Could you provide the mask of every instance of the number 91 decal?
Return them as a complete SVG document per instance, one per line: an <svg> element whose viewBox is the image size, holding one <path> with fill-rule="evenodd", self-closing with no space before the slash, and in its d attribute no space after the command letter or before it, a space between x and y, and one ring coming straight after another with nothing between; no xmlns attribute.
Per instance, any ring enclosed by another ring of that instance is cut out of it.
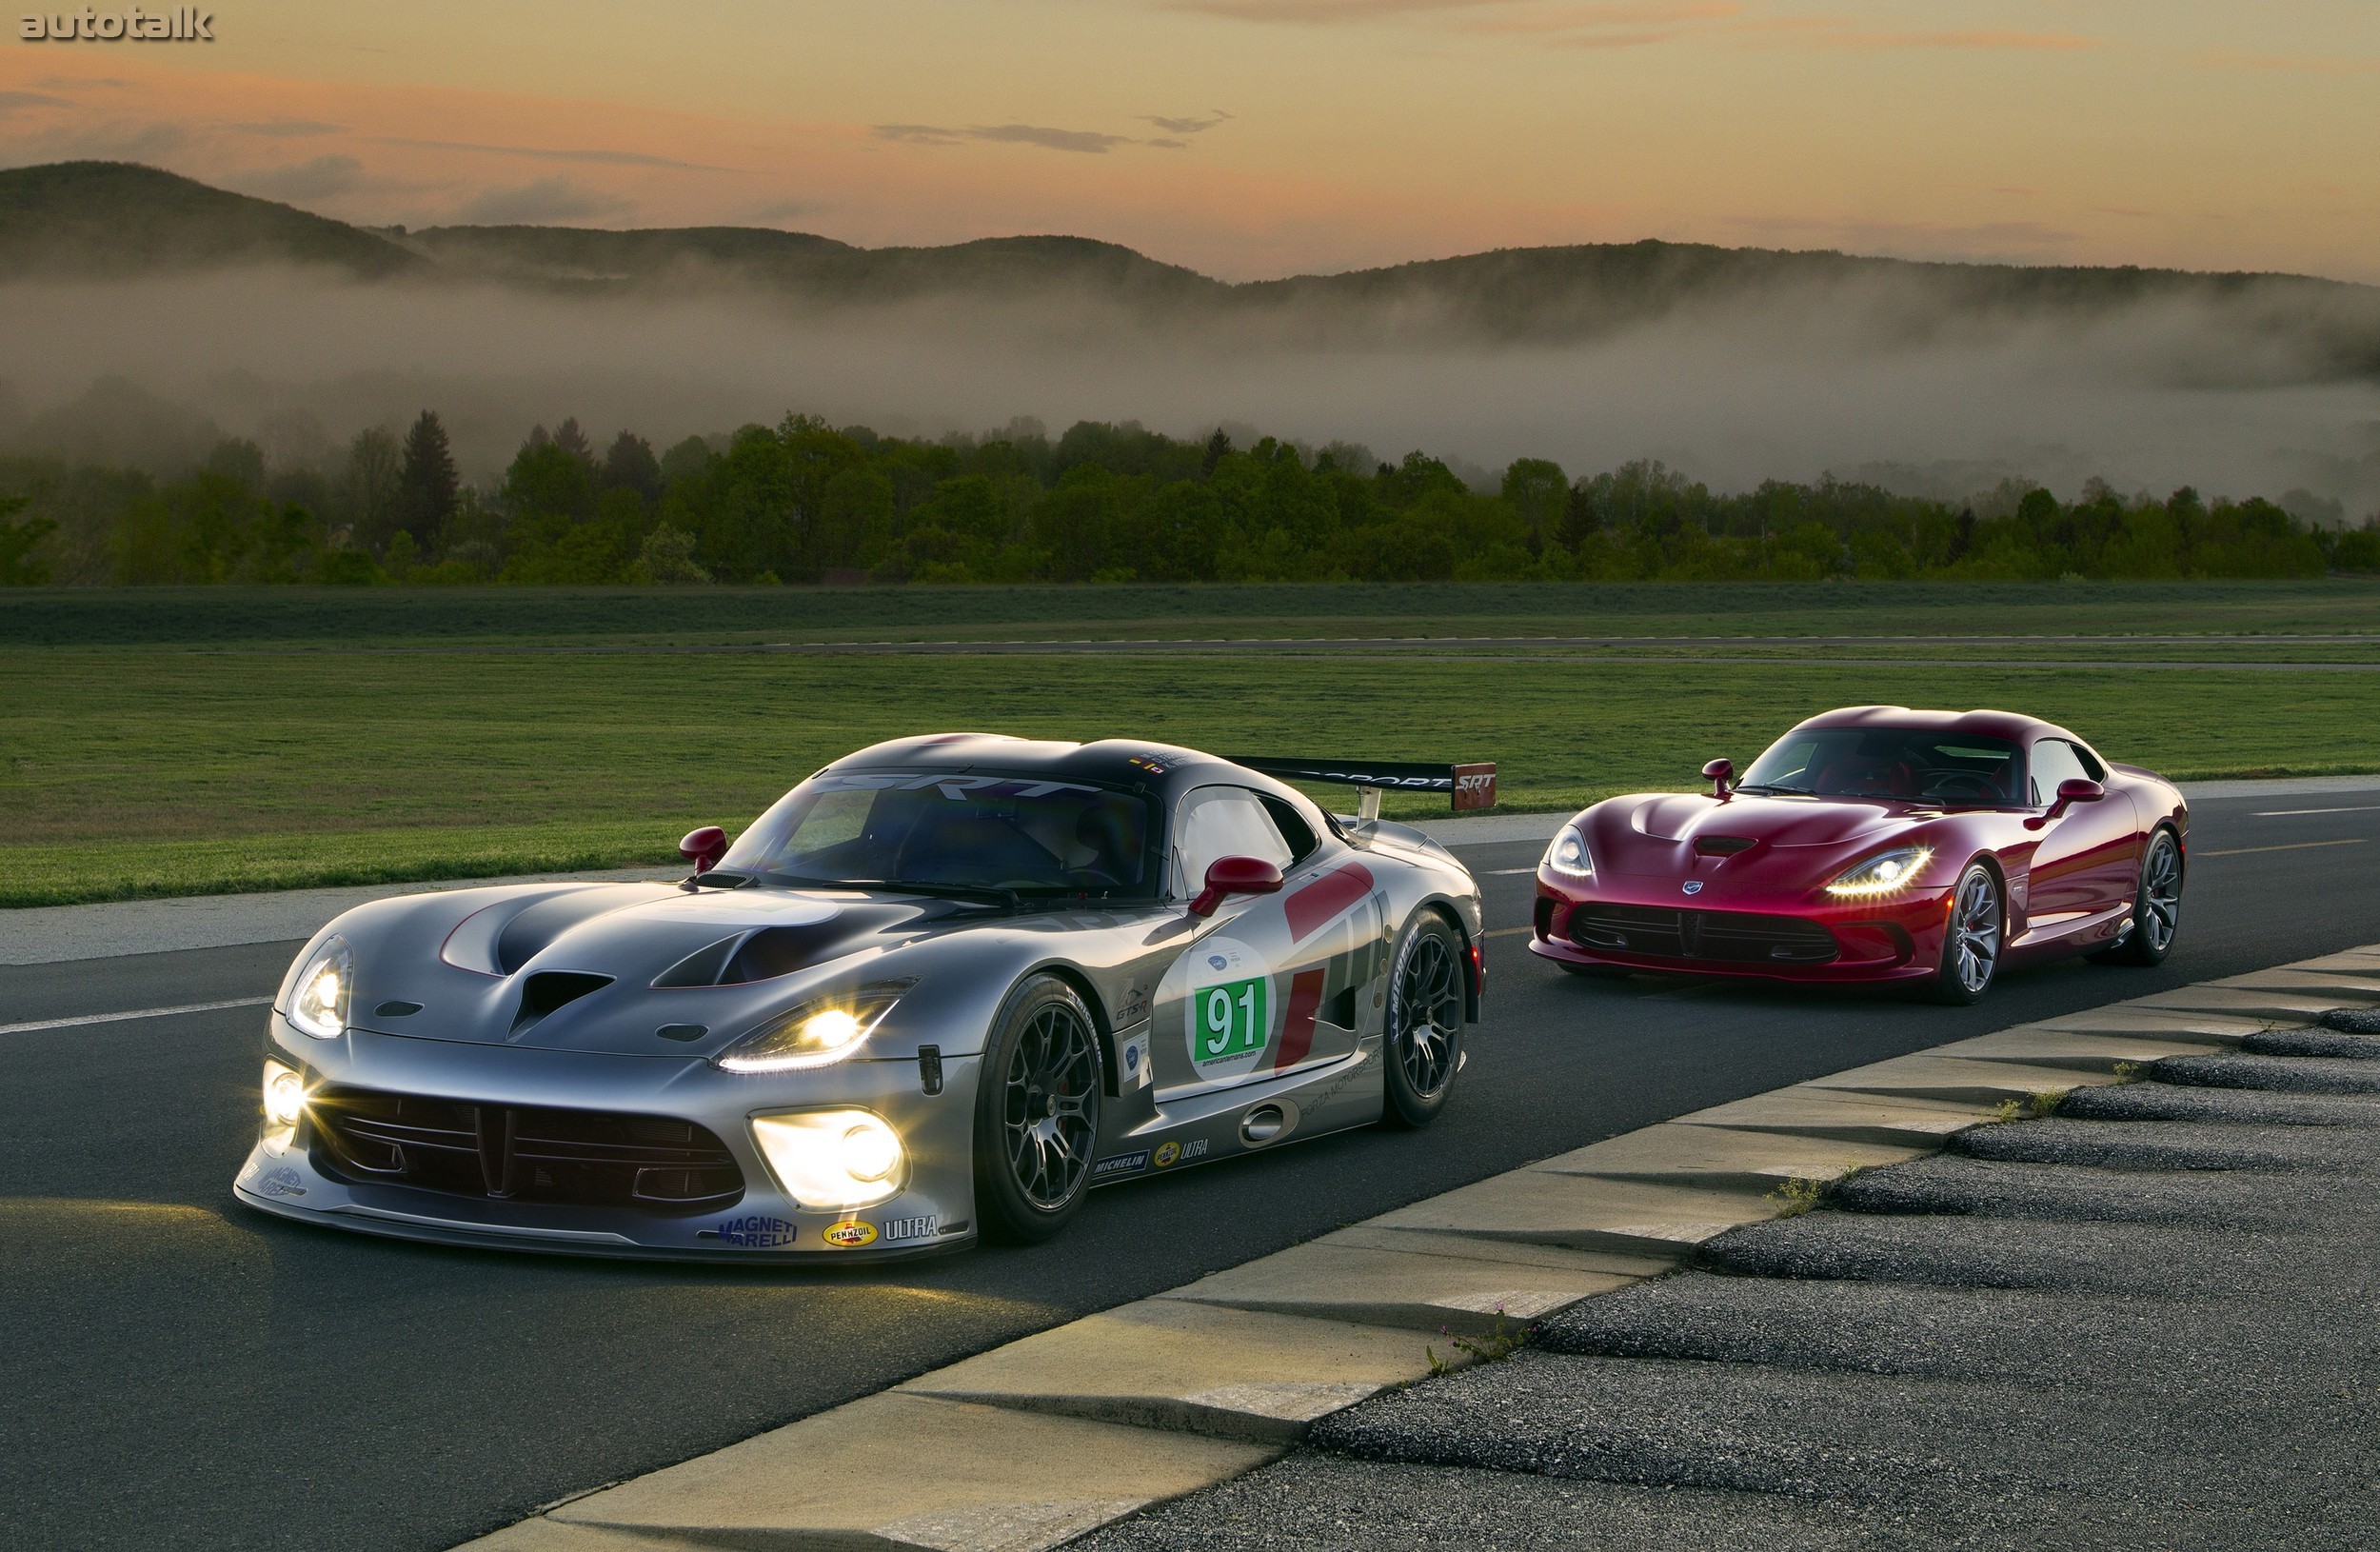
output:
<svg viewBox="0 0 2380 1552"><path fill-rule="evenodd" d="M1209 939L1197 945L1187 956L1190 988L1184 1000L1188 1049L1194 1070L1201 1080L1238 1076L1259 1066L1270 1046L1273 1033L1272 980L1268 965L1252 948L1234 939Z"/></svg>

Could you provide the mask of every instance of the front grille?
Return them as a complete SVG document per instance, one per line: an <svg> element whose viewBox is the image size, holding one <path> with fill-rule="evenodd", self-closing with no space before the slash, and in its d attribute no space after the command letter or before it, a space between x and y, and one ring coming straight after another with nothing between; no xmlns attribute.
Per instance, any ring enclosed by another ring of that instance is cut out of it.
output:
<svg viewBox="0 0 2380 1552"><path fill-rule="evenodd" d="M475 1105L439 1098L331 1085L311 1098L316 1164L335 1177L354 1182L386 1182L466 1197L574 1205L625 1207L661 1214L707 1212L742 1197L744 1179L732 1155L707 1128L675 1118L561 1108Z"/></svg>
<svg viewBox="0 0 2380 1552"><path fill-rule="evenodd" d="M1838 946L1832 933L1821 925L1796 918L1749 913L1689 910L1585 903L1573 908L1570 919L1571 937L1583 948L1676 960L1749 964L1826 964L1837 956Z"/></svg>

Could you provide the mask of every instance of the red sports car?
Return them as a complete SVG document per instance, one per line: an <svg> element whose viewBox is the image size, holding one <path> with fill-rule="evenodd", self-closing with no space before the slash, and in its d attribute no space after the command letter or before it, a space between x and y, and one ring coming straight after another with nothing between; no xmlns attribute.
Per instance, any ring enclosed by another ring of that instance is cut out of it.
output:
<svg viewBox="0 0 2380 1552"><path fill-rule="evenodd" d="M1863 706L1832 711L1794 726L1735 783L1734 764L1722 758L1703 767L1712 794L1640 794L1609 799L1579 813L1557 834L1538 866L1533 951L1580 974L1656 970L1823 983L1914 982L1945 1003L1975 1002L2002 965L2072 954L2142 965L2161 963L2174 942L2185 873L2189 810L2178 789L2147 769L2110 764L2067 729L2019 714Z"/></svg>

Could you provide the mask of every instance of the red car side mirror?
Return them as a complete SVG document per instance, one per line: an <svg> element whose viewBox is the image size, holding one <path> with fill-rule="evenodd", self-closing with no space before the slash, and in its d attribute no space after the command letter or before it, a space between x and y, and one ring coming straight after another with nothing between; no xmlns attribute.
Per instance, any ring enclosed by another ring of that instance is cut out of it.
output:
<svg viewBox="0 0 2380 1552"><path fill-rule="evenodd" d="M1711 761L1702 767L1702 776L1714 784L1714 797L1723 801L1731 795L1731 781L1735 771L1732 760L1722 758Z"/></svg>
<svg viewBox="0 0 2380 1552"><path fill-rule="evenodd" d="M1243 856L1227 856L1217 859L1207 869L1203 890L1189 904L1190 914L1201 918L1212 915L1228 896L1236 894L1270 894L1281 889L1284 880L1279 866L1260 859Z"/></svg>
<svg viewBox="0 0 2380 1552"><path fill-rule="evenodd" d="M701 827L687 833L682 840L679 846L681 856L692 864L696 874L700 875L717 865L727 849L727 841L723 828L714 826Z"/></svg>
<svg viewBox="0 0 2380 1552"><path fill-rule="evenodd" d="M2056 819L2073 805L2101 801L2107 795L2101 783L2083 778L2070 778L2060 782L2054 798L2044 818Z"/></svg>

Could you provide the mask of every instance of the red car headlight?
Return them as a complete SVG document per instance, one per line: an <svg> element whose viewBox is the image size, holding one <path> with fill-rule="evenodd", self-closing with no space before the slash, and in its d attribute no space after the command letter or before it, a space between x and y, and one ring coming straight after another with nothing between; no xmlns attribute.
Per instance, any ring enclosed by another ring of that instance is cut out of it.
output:
<svg viewBox="0 0 2380 1552"><path fill-rule="evenodd" d="M1934 853L1930 846L1909 846L1887 851L1866 860L1839 875L1826 885L1826 892L1838 900L1883 899L1910 887Z"/></svg>

